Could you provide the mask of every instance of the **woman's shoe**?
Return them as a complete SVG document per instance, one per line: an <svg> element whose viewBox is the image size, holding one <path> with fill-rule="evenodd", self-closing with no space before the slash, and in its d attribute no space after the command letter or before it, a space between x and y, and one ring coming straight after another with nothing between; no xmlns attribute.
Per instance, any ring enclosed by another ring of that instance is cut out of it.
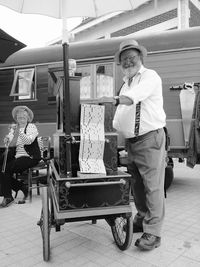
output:
<svg viewBox="0 0 200 267"><path fill-rule="evenodd" d="M9 206L14 202L14 198L13 197L7 198L4 197L4 198L1 204L0 203L0 208L4 208Z"/></svg>
<svg viewBox="0 0 200 267"><path fill-rule="evenodd" d="M20 189L23 193L24 195L23 199L18 201L17 203L20 204L24 204L25 203L28 196L28 186L23 183L22 184L22 185Z"/></svg>

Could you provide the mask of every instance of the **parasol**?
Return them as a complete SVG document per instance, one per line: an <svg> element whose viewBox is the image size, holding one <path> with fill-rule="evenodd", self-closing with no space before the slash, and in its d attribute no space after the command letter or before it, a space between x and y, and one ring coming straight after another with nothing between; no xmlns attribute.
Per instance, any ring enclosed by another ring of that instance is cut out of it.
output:
<svg viewBox="0 0 200 267"><path fill-rule="evenodd" d="M26 47L26 45L17 40L2 30L0 28L0 63L4 63L9 56L21 49L25 47Z"/></svg>
<svg viewBox="0 0 200 267"><path fill-rule="evenodd" d="M149 2L149 0L0 0L0 4L20 13L33 14L37 14L44 15L56 18L62 19L63 28L62 31L63 60L64 78L64 108L65 106L64 115L65 120L64 123L64 130L68 140L71 136L70 127L70 106L69 83L68 50L69 44L68 37L67 22L67 18L78 17L97 17L105 15L111 13L119 11L126 11L135 9L143 4ZM66 154L67 158L70 159L71 157L71 151L68 143L66 149ZM68 160L68 164L67 168L70 173L71 167L71 162Z"/></svg>

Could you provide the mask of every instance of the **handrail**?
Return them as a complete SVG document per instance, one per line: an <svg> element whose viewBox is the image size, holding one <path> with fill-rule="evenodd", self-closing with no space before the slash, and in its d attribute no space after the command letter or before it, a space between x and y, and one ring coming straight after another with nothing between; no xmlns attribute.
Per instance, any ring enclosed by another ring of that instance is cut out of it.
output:
<svg viewBox="0 0 200 267"><path fill-rule="evenodd" d="M96 186L101 186L108 185L121 184L125 185L126 183L127 182L123 179L121 179L118 181L103 182L99 182L83 183L75 183L75 184L68 182L65 183L65 185L67 188L76 187L81 187Z"/></svg>

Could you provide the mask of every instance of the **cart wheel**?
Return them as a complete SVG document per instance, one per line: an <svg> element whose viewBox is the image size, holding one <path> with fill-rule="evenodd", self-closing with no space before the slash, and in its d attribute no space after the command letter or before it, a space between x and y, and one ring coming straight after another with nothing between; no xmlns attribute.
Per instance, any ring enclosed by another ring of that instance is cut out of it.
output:
<svg viewBox="0 0 200 267"><path fill-rule="evenodd" d="M112 220L112 223L110 224L113 236L116 244L119 248L121 250L126 250L130 245L132 241L133 233L133 221L132 216L127 217L121 216Z"/></svg>
<svg viewBox="0 0 200 267"><path fill-rule="evenodd" d="M49 209L49 204L48 189L47 187L43 187L42 196L42 206L41 217L39 223L38 223L41 229L42 236L43 242L43 257L44 261L49 261L50 257L50 238L51 220L51 215Z"/></svg>

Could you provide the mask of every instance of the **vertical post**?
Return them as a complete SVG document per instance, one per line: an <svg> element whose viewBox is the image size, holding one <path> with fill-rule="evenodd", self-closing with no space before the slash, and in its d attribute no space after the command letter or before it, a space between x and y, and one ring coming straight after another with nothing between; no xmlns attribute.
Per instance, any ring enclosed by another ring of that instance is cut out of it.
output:
<svg viewBox="0 0 200 267"><path fill-rule="evenodd" d="M66 135L66 160L67 174L66 172L67 177L70 177L71 175L71 129L70 110L70 97L69 78L69 72L68 55L69 45L65 42L62 44L63 48L63 62L64 78L63 82L64 84L63 89L64 87L63 94L63 130Z"/></svg>
<svg viewBox="0 0 200 267"><path fill-rule="evenodd" d="M178 12L178 29L187 29L189 26L190 11L189 8L189 0L178 0L178 4L177 8Z"/></svg>
<svg viewBox="0 0 200 267"><path fill-rule="evenodd" d="M69 41L68 34L67 19L64 13L62 15L62 36L63 56L63 69L64 73L63 90L63 130L66 136L66 143L65 147L66 151L65 150L66 162L66 173L67 177L71 177L72 172L71 171L71 131L70 110L70 98L69 77L69 65L68 61L69 57ZM63 12L68 9L67 8L67 1L62 0L62 7L61 12Z"/></svg>
<svg viewBox="0 0 200 267"><path fill-rule="evenodd" d="M154 0L154 9L157 9L158 1L159 0Z"/></svg>

